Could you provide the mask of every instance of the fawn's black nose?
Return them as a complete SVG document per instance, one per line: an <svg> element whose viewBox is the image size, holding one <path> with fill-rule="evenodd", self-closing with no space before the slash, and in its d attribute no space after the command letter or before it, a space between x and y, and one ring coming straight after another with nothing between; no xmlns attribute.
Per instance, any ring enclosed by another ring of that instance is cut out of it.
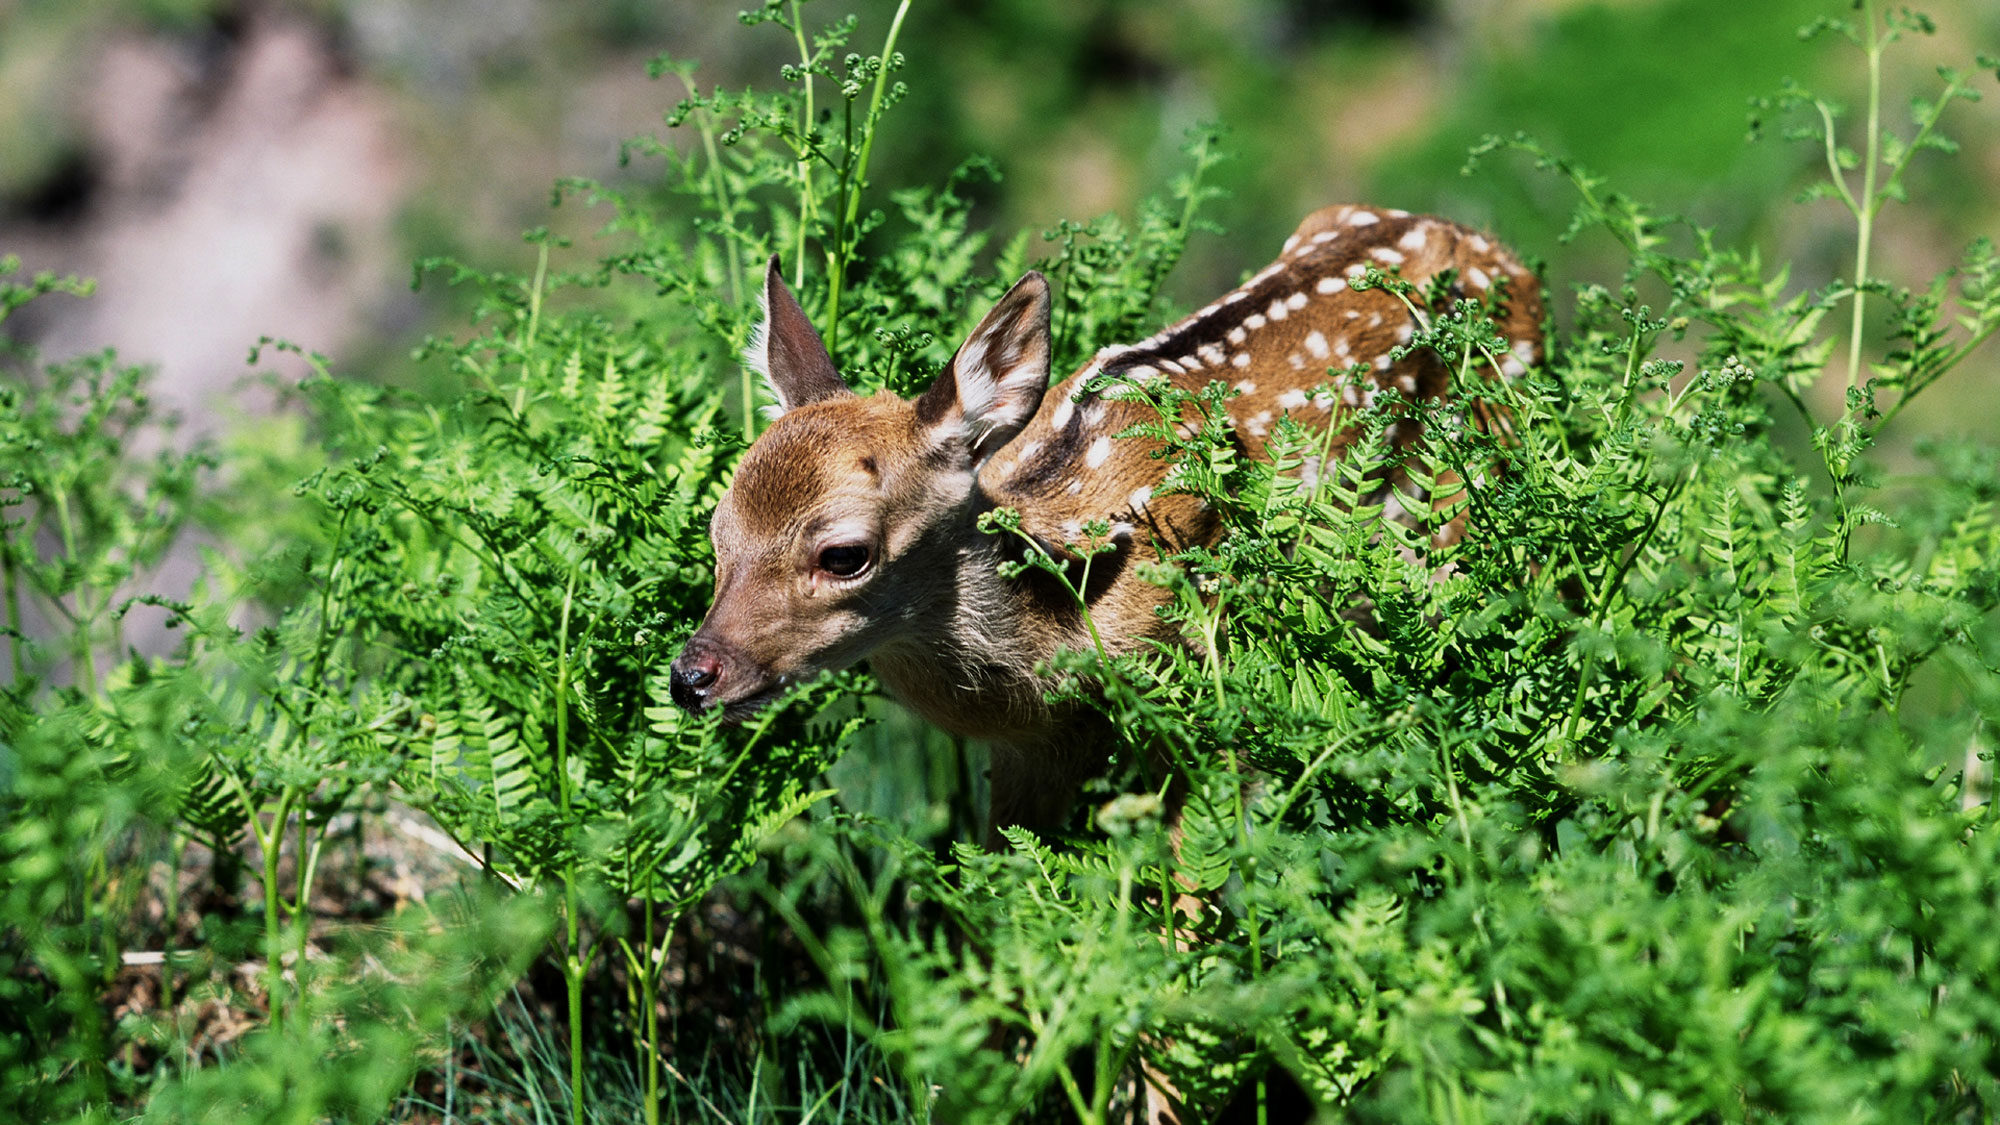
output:
<svg viewBox="0 0 2000 1125"><path fill-rule="evenodd" d="M709 703L708 690L718 679L720 672L720 662L712 652L690 644L674 661L670 669L670 696L676 704L689 711L698 711Z"/></svg>

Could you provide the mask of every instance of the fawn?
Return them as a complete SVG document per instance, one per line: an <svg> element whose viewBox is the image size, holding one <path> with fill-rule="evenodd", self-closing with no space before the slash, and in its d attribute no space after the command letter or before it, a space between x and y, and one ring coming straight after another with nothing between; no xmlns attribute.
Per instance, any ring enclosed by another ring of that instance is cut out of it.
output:
<svg viewBox="0 0 2000 1125"><path fill-rule="evenodd" d="M1453 295L1498 298L1498 373L1514 377L1539 360L1541 303L1536 281L1505 248L1446 220L1358 206L1334 206L1308 215L1274 262L1227 295L1145 341L1102 349L1071 378L1049 391L1051 287L1032 271L1000 298L958 350L945 373L915 400L850 391L772 260L763 293L765 313L745 360L768 378L779 416L747 452L712 521L717 573L713 606L670 668L673 699L688 709L718 708L739 721L802 679L867 660L890 694L947 731L991 742L990 831L1015 824L1046 831L1067 816L1080 784L1105 766L1115 732L1085 704L1050 704L1046 662L1059 651L1092 645L1078 602L1044 571L1003 578L1000 565L1023 550L1022 540L980 531L979 516L1001 505L1018 510L1025 535L1060 558L1090 520L1110 523L1112 551L1093 559L1082 594L1103 646L1114 655L1184 640L1155 611L1174 595L1139 576L1140 564L1219 536L1219 520L1195 496L1154 493L1168 469L1153 440L1112 436L1157 414L1148 403L1085 390L1100 375L1166 379L1191 390L1222 379L1235 388L1228 415L1237 444L1258 457L1279 415L1334 432L1328 445L1337 454L1354 436L1340 427L1385 387L1419 399L1446 395L1450 373L1430 351L1390 357L1419 327L1394 293L1350 286L1371 263L1421 286L1449 270ZM1416 442L1418 425L1405 419L1395 440ZM1367 374L1329 379L1360 364Z"/></svg>

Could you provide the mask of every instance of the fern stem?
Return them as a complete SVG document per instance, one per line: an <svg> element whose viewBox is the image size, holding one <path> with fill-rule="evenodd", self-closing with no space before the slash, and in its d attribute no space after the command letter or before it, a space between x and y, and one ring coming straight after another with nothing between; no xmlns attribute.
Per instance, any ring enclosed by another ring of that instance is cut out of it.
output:
<svg viewBox="0 0 2000 1125"><path fill-rule="evenodd" d="M695 117L708 167L710 204L720 221L723 255L730 288L731 306L741 307L743 298L741 248L735 235L733 220L734 209L729 200L727 183L717 145L712 111L704 106ZM739 363L739 383L744 441L748 443L756 437L755 381L749 366ZM680 76L690 98L699 98L699 90L688 73L683 72Z"/></svg>
<svg viewBox="0 0 2000 1125"><path fill-rule="evenodd" d="M645 1006L644 1015L646 1045L645 1080L645 1114L647 1125L660 1125L660 1099L658 993L659 981L657 975L660 960L656 959L655 924L656 906L649 877L643 902L644 947L642 951L645 961L639 976L641 997Z"/></svg>
<svg viewBox="0 0 2000 1125"><path fill-rule="evenodd" d="M881 61L863 125L859 154L849 173L843 172L843 189L846 203L841 218L841 233L836 242L844 243L858 216L861 193L867 183L867 171L878 126L881 106L898 39L912 0L902 0L894 16L880 57ZM846 263L846 247L837 245L838 267L830 271L828 304L825 315L828 352L837 358L840 308Z"/></svg>
<svg viewBox="0 0 2000 1125"><path fill-rule="evenodd" d="M86 605L85 589L79 587L76 596L76 613L70 617L74 632L72 640L73 678L87 699L94 699L97 694L95 655L92 644L91 627L97 613ZM58 487L54 492L64 559L74 565L77 561L75 522L71 513L67 489Z"/></svg>
<svg viewBox="0 0 2000 1125"><path fill-rule="evenodd" d="M537 263L529 294L529 318L520 347L523 378L517 386L512 412L517 418L525 410L528 381L526 377L530 353L538 336L542 310L549 252L549 246L546 236L538 245Z"/></svg>
<svg viewBox="0 0 2000 1125"><path fill-rule="evenodd" d="M280 844L297 790L289 785L282 792L273 814L270 834L266 836L254 812L251 819L253 832L257 835L263 862L263 881L266 963L265 975L268 1010L273 1030L282 1034L284 1025L282 990L282 965L283 943L280 920L280 899L277 874Z"/></svg>
<svg viewBox="0 0 2000 1125"><path fill-rule="evenodd" d="M797 165L799 184L799 230L796 248L793 285L796 290L804 287L804 271L810 219L815 209L816 200L814 195L810 162L812 150L811 135L816 115L812 66L813 58L806 41L799 0L791 0L792 17L791 26L801 59L801 79L804 97L801 115Z"/></svg>
<svg viewBox="0 0 2000 1125"><path fill-rule="evenodd" d="M1883 202L1877 191L1881 144L1881 85L1884 44L1875 11L1875 0L1862 0L1863 16L1866 23L1866 48L1868 67L1868 103L1866 115L1866 148L1864 160L1862 189L1856 214L1857 236L1852 313L1848 358L1848 388L1850 392L1860 387L1865 304L1874 222Z"/></svg>
<svg viewBox="0 0 2000 1125"><path fill-rule="evenodd" d="M584 965L581 953L579 875L573 838L566 846L563 873L566 950L563 964L570 1035L571 1118L573 1125L583 1125L587 1096L584 1084L584 1073L581 987ZM572 569L566 586L559 623L555 708L557 787L565 829L572 829L573 791L568 762L567 727L569 676L569 625L578 572Z"/></svg>
<svg viewBox="0 0 2000 1125"><path fill-rule="evenodd" d="M23 687L27 680L25 640L19 583L16 571L16 562L13 552L0 544L0 592L4 592L12 672L12 685Z"/></svg>

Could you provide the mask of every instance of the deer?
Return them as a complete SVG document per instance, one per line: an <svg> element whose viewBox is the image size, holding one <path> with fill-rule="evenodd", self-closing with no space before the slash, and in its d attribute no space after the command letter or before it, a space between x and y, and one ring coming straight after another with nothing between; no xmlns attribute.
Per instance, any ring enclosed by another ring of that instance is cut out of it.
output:
<svg viewBox="0 0 2000 1125"><path fill-rule="evenodd" d="M725 721L741 721L817 674L867 662L887 693L943 730L989 744L988 846L1013 825L1045 833L1063 824L1085 782L1106 770L1117 734L1098 709L1063 692L1049 661L1062 651L1092 648L1089 624L1112 657L1189 642L1156 611L1176 595L1141 572L1185 547L1216 542L1221 519L1197 497L1161 487L1168 471L1158 439L1114 436L1160 415L1149 403L1106 390L1107 377L1165 381L1191 391L1225 380L1230 438L1247 456L1262 457L1280 417L1320 431L1333 457L1357 439L1356 415L1390 387L1411 400L1450 396L1450 370L1428 349L1404 349L1428 314L1378 285L1355 285L1374 266L1424 288L1442 275L1450 295L1493 299L1501 339L1493 354L1499 377L1518 377L1540 361L1542 305L1536 278L1495 239L1445 219L1345 204L1308 214L1275 260L1232 291L1146 340L1099 348L1083 367L1051 390L1051 285L1038 271L1025 274L984 315L934 382L914 399L852 391L771 258L746 364L764 376L776 405L770 426L751 444L713 514L714 602L669 668L670 696L690 712L719 708ZM1025 540L1058 554L1100 520L1111 534L1074 593L1047 571L1016 569ZM1000 507L1018 512L1020 537L982 532L981 516ZM1396 422L1399 447L1422 441L1414 418Z"/></svg>

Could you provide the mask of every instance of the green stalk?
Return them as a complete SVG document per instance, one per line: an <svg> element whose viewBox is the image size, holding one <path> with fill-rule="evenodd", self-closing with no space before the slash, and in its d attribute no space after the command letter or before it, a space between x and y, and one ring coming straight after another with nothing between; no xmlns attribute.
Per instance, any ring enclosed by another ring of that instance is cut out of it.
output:
<svg viewBox="0 0 2000 1125"><path fill-rule="evenodd" d="M1626 556L1606 579L1594 598L1589 624L1592 631L1600 630L1626 575L1642 554L1664 517L1668 506L1685 486L1694 479L1692 471L1685 480L1677 477L1657 503L1655 510L1647 523L1633 540ZM1588 689L1595 675L1596 654L1594 650L1585 655L1580 667L1576 692L1562 730L1561 738L1566 747L1573 748Z"/></svg>
<svg viewBox="0 0 2000 1125"><path fill-rule="evenodd" d="M267 1000L273 1030L282 1033L284 1021L281 995L283 942L277 874L280 845L298 790L288 786L282 792L273 815L268 837L254 816L252 822L262 851L265 931Z"/></svg>
<svg viewBox="0 0 2000 1125"><path fill-rule="evenodd" d="M1883 43L1875 12L1875 0L1863 0L1869 80L1868 104L1866 118L1866 150L1864 160L1862 189L1855 213L1857 221L1857 243L1848 367L1848 387L1851 392L1861 384L1861 356L1866 296L1864 287L1867 282L1874 221L1883 200L1877 196L1877 171L1880 160L1880 115Z"/></svg>
<svg viewBox="0 0 2000 1125"><path fill-rule="evenodd" d="M25 684L27 678L23 621L16 563L11 550L0 550L0 590L4 590L13 678L15 685Z"/></svg>
<svg viewBox="0 0 2000 1125"><path fill-rule="evenodd" d="M642 911L645 943L643 949L645 959L640 976L640 992L644 1005L645 1036L647 1053L645 1063L645 1114L647 1125L659 1125L660 1116L659 1031L657 1008L657 963L655 957L655 905L649 884Z"/></svg>
<svg viewBox="0 0 2000 1125"><path fill-rule="evenodd" d="M715 209L727 225L734 209L729 205L727 184L717 143L712 112L704 107L695 118L709 168L710 190L713 196ZM725 267L731 285L731 303L740 303L742 299L742 270L740 258L740 247L735 240L724 235ZM699 90L688 73L681 73L683 84L691 98L699 97Z"/></svg>
<svg viewBox="0 0 2000 1125"><path fill-rule="evenodd" d="M304 996L304 975L309 939L309 894L316 872L317 862L325 837L316 833L309 835L309 811L301 806L297 821L295 863L297 870L297 887L291 911L296 926L295 945L295 973L298 978L301 1001Z"/></svg>
<svg viewBox="0 0 2000 1125"><path fill-rule="evenodd" d="M841 231L851 230L858 215L861 193L867 183L866 176L878 123L881 105L897 41L912 0L901 0L886 37L881 55L881 65L871 94L867 116L864 121L859 156L849 174L844 171L846 203L841 220ZM840 307L845 268L845 247L839 247L840 268L831 271L826 319L827 350L837 358Z"/></svg>
<svg viewBox="0 0 2000 1125"><path fill-rule="evenodd" d="M574 848L566 858L563 874L566 950L563 964L570 1033L571 1118L573 1125L583 1125L586 1100L583 1076L581 987L584 965L580 950L580 887ZM556 761L559 798L565 826L572 822L573 792L567 762L567 697L569 686L568 628L578 573L572 570L566 590L560 619L556 690Z"/></svg>
<svg viewBox="0 0 2000 1125"><path fill-rule="evenodd" d="M175 954L175 931L179 910L179 876L186 846L186 836L178 830L171 830L169 855L170 861L164 904L165 933L162 946L163 956L161 971L162 984L161 1001L163 1009L171 1015L175 1008L175 975L173 965ZM178 1041L180 1025L177 1016L174 1021Z"/></svg>
<svg viewBox="0 0 2000 1125"><path fill-rule="evenodd" d="M72 640L74 668L73 673L87 698L94 698L97 693L94 655L91 642L91 625L96 615L86 607L84 593L80 588L77 594L77 613L71 618L75 629ZM60 535L65 558L72 562L77 561L75 525L70 510L67 489L57 488L54 493Z"/></svg>
<svg viewBox="0 0 2000 1125"><path fill-rule="evenodd" d="M801 59L804 100L802 110L797 172L800 185L799 231L793 283L795 290L804 288L804 271L809 223L815 204L810 165L812 145L810 139L816 116L812 67L813 59L805 38L799 0L791 0L792 16L791 26Z"/></svg>
<svg viewBox="0 0 2000 1125"><path fill-rule="evenodd" d="M741 248L733 235L733 209L729 203L727 181L724 175L711 112L705 108L695 117L707 161L713 206L723 225L722 243L732 305L741 305L743 286ZM744 438L746 444L755 438L756 421L754 377L747 366L739 365L739 372ZM691 99L700 95L690 75L684 72L680 76Z"/></svg>
<svg viewBox="0 0 2000 1125"><path fill-rule="evenodd" d="M523 377L517 389L511 413L518 417L526 406L528 356L538 336L544 293L549 253L549 244L546 238L538 245L537 263L529 294L529 321L520 346Z"/></svg>

